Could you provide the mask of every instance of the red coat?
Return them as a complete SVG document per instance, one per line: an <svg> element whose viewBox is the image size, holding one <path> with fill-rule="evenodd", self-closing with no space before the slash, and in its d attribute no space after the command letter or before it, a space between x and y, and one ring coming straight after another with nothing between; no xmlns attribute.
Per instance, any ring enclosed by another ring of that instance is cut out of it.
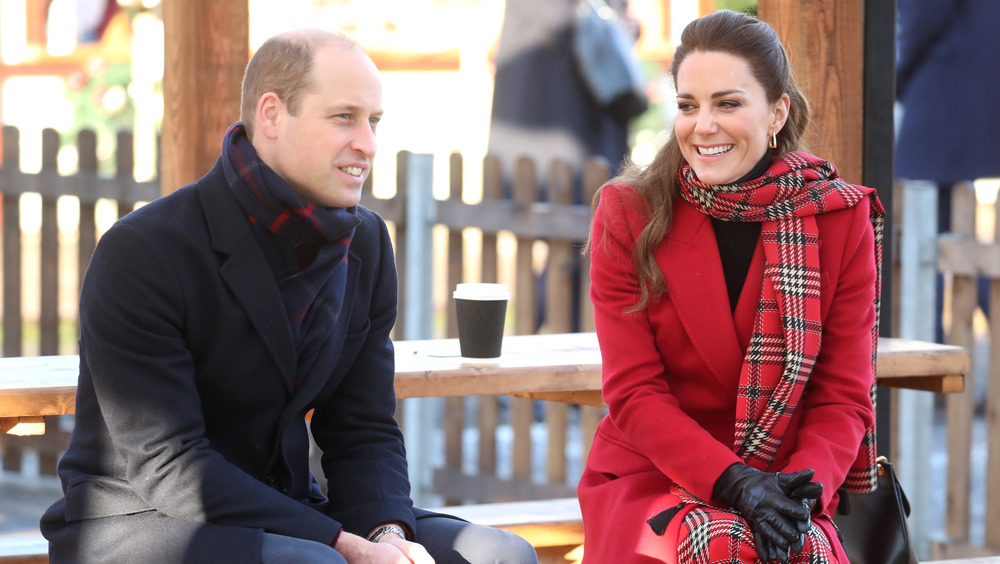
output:
<svg viewBox="0 0 1000 564"><path fill-rule="evenodd" d="M733 449L738 380L762 286L764 261L762 245L758 244L734 315L731 310L711 220L680 199L675 203L672 226L654 254L665 279L667 292L639 314L623 314L624 309L634 304L639 293L632 258L635 241L646 222L636 195L628 186L607 186L602 192L592 235L591 295L603 361L603 395L611 413L599 425L578 491L586 533L585 557L588 564L666 562L676 558L673 541L654 535L645 520L679 503L667 490L673 480L701 499L710 500L715 481L729 465L740 461ZM855 207L816 216L820 235L822 347L802 401L792 419L771 471L794 471L812 467L825 489L814 515L833 515L837 491L856 456L864 431L875 419L871 398L871 330L876 315L873 304L876 277L873 230L869 218L870 203L866 197ZM831 523L817 518L843 562L847 562Z"/></svg>

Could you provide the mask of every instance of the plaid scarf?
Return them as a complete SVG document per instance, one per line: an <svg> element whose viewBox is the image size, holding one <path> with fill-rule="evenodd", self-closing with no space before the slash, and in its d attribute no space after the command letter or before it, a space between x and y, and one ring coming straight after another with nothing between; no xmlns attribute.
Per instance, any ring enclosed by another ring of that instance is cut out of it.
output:
<svg viewBox="0 0 1000 564"><path fill-rule="evenodd" d="M871 220L874 229L877 270L874 304L877 317L871 333L872 382L869 393L875 405L875 368L877 349L884 211L873 189L851 185L841 180L834 165L806 153L794 152L778 157L761 177L741 184L709 186L699 182L690 166L684 162L680 174L682 197L701 212L724 221L762 222L761 240L765 257L764 283L752 334L741 371L738 392L734 451L749 465L766 471L774 460L790 420L801 398L821 346L819 238L815 215L854 206L867 195L871 201ZM713 553L708 544L718 539L723 542L752 537L742 519L725 518L716 508L706 507L685 517L686 538L684 550L694 563L700 560L692 555ZM875 485L875 423L867 430L844 486L850 491L871 491ZM821 553L827 551L818 538L808 543Z"/></svg>
<svg viewBox="0 0 1000 564"><path fill-rule="evenodd" d="M252 224L267 231L257 231L262 246L275 274L281 296L294 336L298 353L296 388L301 386L304 376L317 361L321 346L335 326L342 307L347 277L347 254L354 231L360 220L356 215L356 208L324 208L303 202L288 183L259 159L241 124L237 123L228 130L224 142L221 160L227 182Z"/></svg>

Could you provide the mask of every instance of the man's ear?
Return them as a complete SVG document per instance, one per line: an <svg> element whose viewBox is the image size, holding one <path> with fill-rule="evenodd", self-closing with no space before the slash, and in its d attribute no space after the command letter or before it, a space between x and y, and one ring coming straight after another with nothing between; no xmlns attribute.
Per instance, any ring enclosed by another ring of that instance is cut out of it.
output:
<svg viewBox="0 0 1000 564"><path fill-rule="evenodd" d="M284 110L284 105L280 98L273 92L267 92L259 99L257 107L256 118L257 128L261 134L270 139L274 139L277 135L278 126Z"/></svg>

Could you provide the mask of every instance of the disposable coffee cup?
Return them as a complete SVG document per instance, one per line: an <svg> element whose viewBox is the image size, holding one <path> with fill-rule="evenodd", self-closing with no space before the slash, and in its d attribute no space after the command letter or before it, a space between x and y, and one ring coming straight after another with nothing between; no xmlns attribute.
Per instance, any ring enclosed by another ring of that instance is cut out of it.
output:
<svg viewBox="0 0 1000 564"><path fill-rule="evenodd" d="M462 283L457 285L453 294L456 304L457 321L461 356L469 358L495 358L500 356L501 351L506 309L510 294L505 285L489 283Z"/></svg>

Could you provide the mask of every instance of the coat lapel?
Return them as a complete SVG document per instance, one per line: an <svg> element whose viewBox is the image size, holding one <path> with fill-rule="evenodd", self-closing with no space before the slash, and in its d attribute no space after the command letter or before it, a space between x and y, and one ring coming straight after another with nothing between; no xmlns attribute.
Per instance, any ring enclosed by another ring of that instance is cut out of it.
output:
<svg viewBox="0 0 1000 564"><path fill-rule="evenodd" d="M268 267L267 260L254 235L245 213L231 193L225 181L219 162L207 176L215 176L214 181L201 184L199 189L211 235L213 248L222 256L220 274L242 307L280 369L288 391L293 391L296 360L293 337L276 282Z"/></svg>
<svg viewBox="0 0 1000 564"><path fill-rule="evenodd" d="M657 251L657 261L664 275L670 302L695 348L705 364L720 381L727 382L738 376L742 365L743 355L730 307L716 240L709 218L678 198L675 204L672 224L664 241ZM739 303L748 302L742 296Z"/></svg>

